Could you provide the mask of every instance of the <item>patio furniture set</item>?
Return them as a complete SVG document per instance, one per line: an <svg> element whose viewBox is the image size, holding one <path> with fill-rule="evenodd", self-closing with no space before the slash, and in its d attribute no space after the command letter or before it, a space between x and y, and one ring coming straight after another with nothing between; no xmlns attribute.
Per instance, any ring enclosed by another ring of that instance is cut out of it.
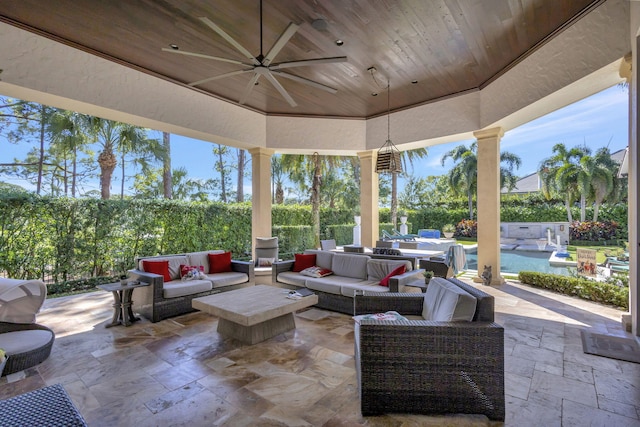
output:
<svg viewBox="0 0 640 427"><path fill-rule="evenodd" d="M357 376L363 416L392 412L427 413L482 413L493 420L504 420L504 329L494 322L494 297L448 276L448 267L419 259L420 265L437 272L424 293L403 293L406 287L421 279L423 270L414 268L417 258L314 250L308 250L291 260L277 262L277 255L272 264L272 286L254 284L254 263L231 260L230 254L223 251L209 251L141 258L136 260L136 268L129 272L129 282L103 288L116 294L114 316L109 326L120 324L127 326L134 321L132 309L154 322L198 309L218 317L218 332L248 344L255 344L295 328L294 311L313 306L352 315L380 313L394 310L400 317L393 321L356 319L354 340ZM5 288L27 286L2 279L0 290L0 348L8 348L9 359L3 375L27 368L45 360L51 351L54 335L48 328L35 324L35 315L46 298L46 286L38 282L38 302L29 301L27 290L8 307ZM25 351L11 347L17 340L3 338L22 332L42 332L27 341L38 343ZM22 323L7 323L7 314L20 315L29 306L32 314Z"/></svg>

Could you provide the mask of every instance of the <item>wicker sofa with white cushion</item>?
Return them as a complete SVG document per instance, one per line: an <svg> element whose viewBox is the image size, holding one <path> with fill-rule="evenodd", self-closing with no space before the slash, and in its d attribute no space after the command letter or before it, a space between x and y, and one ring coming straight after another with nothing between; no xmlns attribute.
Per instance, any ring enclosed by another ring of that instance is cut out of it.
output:
<svg viewBox="0 0 640 427"><path fill-rule="evenodd" d="M356 372L363 416L391 413L449 414L456 413L483 414L492 420L503 421L505 417L504 358L504 328L494 322L494 297L457 279L432 278L425 294L395 293L354 296L356 323L354 327ZM396 311L402 318L391 320L374 320L370 314Z"/></svg>
<svg viewBox="0 0 640 427"><path fill-rule="evenodd" d="M209 255L216 256L225 255L225 250L213 250L190 253L143 257L136 259L137 268L129 271L129 279L150 283L150 286L136 288L133 293L133 309L153 322L157 322L164 319L194 311L190 301L194 298L255 285L254 265L250 262L231 260L226 271L213 272L217 267L210 263ZM186 280L181 277L181 266L197 267L203 271L203 275ZM168 267L168 273L158 274L149 271L165 265Z"/></svg>
<svg viewBox="0 0 640 427"><path fill-rule="evenodd" d="M327 277L311 277L297 270L295 259L273 263L272 283L277 286L293 289L305 287L311 290L318 295L317 307L353 315L353 295L358 292L372 293L402 292L405 286L411 282L421 278L421 271L413 269L412 259L383 259L373 258L365 254L338 253L330 251L312 250L306 250L303 255L315 255L315 266L332 271ZM381 286L379 282L400 266L404 266L406 272L389 278L388 286Z"/></svg>

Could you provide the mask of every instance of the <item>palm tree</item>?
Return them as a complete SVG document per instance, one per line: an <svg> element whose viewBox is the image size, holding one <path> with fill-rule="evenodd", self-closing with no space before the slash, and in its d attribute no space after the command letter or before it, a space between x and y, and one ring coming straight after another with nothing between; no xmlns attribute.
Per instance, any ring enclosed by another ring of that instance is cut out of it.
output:
<svg viewBox="0 0 640 427"><path fill-rule="evenodd" d="M586 192L580 190L587 188L587 175L584 171L580 171L579 163L581 158L588 154L586 148L581 148L575 147L571 149L567 149L563 143L557 143L552 149L553 156L542 160L538 169L538 173L541 179L543 195L548 199L554 196L562 197L567 213L568 222L573 222L571 207L578 198L584 199Z"/></svg>
<svg viewBox="0 0 640 427"><path fill-rule="evenodd" d="M213 148L213 154L218 157L214 164L214 168L220 175L220 193L221 191L220 199L223 203L227 203L227 185L229 182L229 177L230 171L228 165L224 162L224 157L228 152L228 147L220 144L216 144Z"/></svg>
<svg viewBox="0 0 640 427"><path fill-rule="evenodd" d="M236 202L240 203L244 201L244 181L246 162L246 150L238 148L236 151L237 155L237 187Z"/></svg>
<svg viewBox="0 0 640 427"><path fill-rule="evenodd" d="M147 153L151 151L154 157L158 159L162 158L162 152L159 141L148 138L144 129L133 125L90 116L85 116L85 120L87 128L92 136L100 145L103 148L98 157L98 162L100 169L100 177L101 199L110 199L110 187L113 173L117 164L117 158L114 151L119 149L122 155L123 171L122 179L124 183L124 157L127 152L134 151L138 153ZM144 157L140 157L135 160L145 168L149 166Z"/></svg>
<svg viewBox="0 0 640 427"><path fill-rule="evenodd" d="M589 200L592 200L594 204L593 221L598 221L599 208L603 201L609 198L616 199L619 195L621 187L620 180L616 177L619 164L612 160L610 152L606 146L597 150L594 156L586 156L581 159L581 165L587 172L590 178L590 189Z"/></svg>
<svg viewBox="0 0 640 427"><path fill-rule="evenodd" d="M397 183L398 173L391 173L391 207L390 212L391 218L391 222L395 230L397 223L398 201L398 187ZM410 150L401 152L401 159L403 166L403 170L407 171L407 164L413 166L413 161L415 160L424 158L428 156L428 152L427 148L420 148L418 149Z"/></svg>
<svg viewBox="0 0 640 427"><path fill-rule="evenodd" d="M310 200L312 207L312 216L313 230L316 242L315 243L316 247L320 247L320 193L322 181L322 171L327 168L337 163L342 158L337 156L326 156L315 153L311 156L301 155L282 155L282 163L283 169L289 171L289 178L301 188L306 191L311 191Z"/></svg>
<svg viewBox="0 0 640 427"><path fill-rule="evenodd" d="M466 194L468 200L469 218L473 220L473 196L477 190L477 158L476 154L477 148L477 142L473 142L470 147L464 145L460 145L445 153L441 159L442 166L444 166L447 159L451 158L456 164L450 171L448 175L449 185L455 194Z"/></svg>
<svg viewBox="0 0 640 427"><path fill-rule="evenodd" d="M460 145L445 153L441 159L441 163L443 166L449 157L457 164L449 171L448 178L450 188L457 194L465 194L468 200L469 218L473 220L473 197L477 191L477 142L473 142L470 146ZM518 169L521 163L521 159L516 155L506 151L500 152L500 179L501 189L506 184L508 188L512 188L516 181L515 175L513 174L514 168ZM504 162L507 166L501 166Z"/></svg>
<svg viewBox="0 0 640 427"><path fill-rule="evenodd" d="M272 187L272 203L277 204L284 204L284 191L283 187L284 181L284 175L283 160L281 156L277 155L271 157L271 165Z"/></svg>
<svg viewBox="0 0 640 427"><path fill-rule="evenodd" d="M172 174L171 167L171 156L170 137L170 133L166 132L163 132L163 148L164 152L163 159L163 188L164 198L169 199L173 198Z"/></svg>
<svg viewBox="0 0 640 427"><path fill-rule="evenodd" d="M88 139L83 127L84 122L81 114L65 110L55 110L51 116L49 122L49 132L51 136L52 145L60 148L64 153L68 153L71 161L71 196L76 197L78 181L78 168L79 152L85 148L88 144Z"/></svg>

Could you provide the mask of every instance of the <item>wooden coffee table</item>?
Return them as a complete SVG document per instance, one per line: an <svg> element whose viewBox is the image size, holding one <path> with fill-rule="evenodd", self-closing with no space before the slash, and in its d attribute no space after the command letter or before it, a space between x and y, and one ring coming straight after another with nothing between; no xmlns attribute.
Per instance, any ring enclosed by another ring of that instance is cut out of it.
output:
<svg viewBox="0 0 640 427"><path fill-rule="evenodd" d="M296 300L287 298L287 289L264 285L254 286L192 299L193 308L215 316L219 317L217 330L220 334L228 336L249 344L255 344L295 328L294 312L318 303L318 295L312 295Z"/></svg>

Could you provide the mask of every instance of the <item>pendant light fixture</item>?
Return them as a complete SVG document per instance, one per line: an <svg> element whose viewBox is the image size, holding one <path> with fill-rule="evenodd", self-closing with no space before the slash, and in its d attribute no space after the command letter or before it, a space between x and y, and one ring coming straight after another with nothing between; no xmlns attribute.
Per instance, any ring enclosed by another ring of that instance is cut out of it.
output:
<svg viewBox="0 0 640 427"><path fill-rule="evenodd" d="M391 140L390 135L390 83L388 80L387 89L387 101L388 105L387 118L387 137L386 141L378 151L375 171L379 174L386 173L402 173L403 169L402 168L401 157L400 153ZM374 81L373 71L371 71Z"/></svg>

